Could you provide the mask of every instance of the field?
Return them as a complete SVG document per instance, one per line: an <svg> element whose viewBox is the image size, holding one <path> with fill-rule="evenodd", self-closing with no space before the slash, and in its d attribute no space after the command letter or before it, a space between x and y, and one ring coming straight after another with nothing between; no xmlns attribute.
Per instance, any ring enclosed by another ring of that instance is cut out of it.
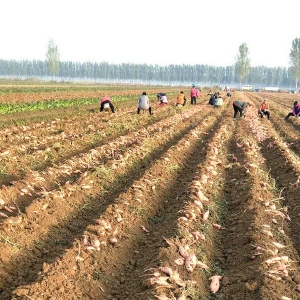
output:
<svg viewBox="0 0 300 300"><path fill-rule="evenodd" d="M178 87L98 86L26 84L28 85L0 85L0 141L0 299L67 300L100 299L107 300L166 299L225 300L300 300L300 219L300 118L284 119L295 100L300 101L300 95L273 93L234 92L230 99L221 91L225 105L218 110L209 106L207 93L203 91L195 106L190 106L189 89L184 90L189 102L182 110L175 107L177 93L182 89ZM138 96L145 90L149 94L154 113L151 117L147 112L136 114ZM232 101L238 99L251 103L244 118L233 119ZM99 99L104 93L112 97L117 113L99 112ZM271 120L257 118L257 108L265 96L270 100ZM166 92L170 103L164 107L157 106L157 92Z"/></svg>

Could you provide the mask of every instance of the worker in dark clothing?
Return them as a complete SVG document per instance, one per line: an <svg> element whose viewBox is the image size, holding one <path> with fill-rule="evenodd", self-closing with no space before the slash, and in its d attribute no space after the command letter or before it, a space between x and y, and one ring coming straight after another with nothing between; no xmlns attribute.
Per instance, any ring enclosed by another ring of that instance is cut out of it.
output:
<svg viewBox="0 0 300 300"><path fill-rule="evenodd" d="M216 101L218 97L218 94L216 93L212 95L211 96L209 102L210 105L214 106Z"/></svg>
<svg viewBox="0 0 300 300"><path fill-rule="evenodd" d="M236 118L238 111L240 115L240 117L241 117L245 115L245 111L246 107L250 106L251 105L247 102L245 102L240 100L236 100L234 101L233 102L234 114L234 118Z"/></svg>

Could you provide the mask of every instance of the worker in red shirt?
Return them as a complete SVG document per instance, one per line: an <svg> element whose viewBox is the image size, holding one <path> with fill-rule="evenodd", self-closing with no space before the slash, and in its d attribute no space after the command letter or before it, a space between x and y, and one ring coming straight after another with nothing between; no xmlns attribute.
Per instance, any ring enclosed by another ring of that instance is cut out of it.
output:
<svg viewBox="0 0 300 300"><path fill-rule="evenodd" d="M115 113L115 111L114 107L112 103L112 101L106 94L105 96L101 98L100 105L100 112L103 112L101 111L111 109L112 112Z"/></svg>

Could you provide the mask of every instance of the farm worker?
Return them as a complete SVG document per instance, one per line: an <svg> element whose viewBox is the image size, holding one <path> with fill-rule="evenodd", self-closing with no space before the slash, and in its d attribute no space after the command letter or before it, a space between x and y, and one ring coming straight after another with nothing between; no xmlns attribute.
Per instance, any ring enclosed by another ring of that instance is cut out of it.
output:
<svg viewBox="0 0 300 300"><path fill-rule="evenodd" d="M215 108L223 106L224 102L220 94L219 94L216 100L215 99L214 108Z"/></svg>
<svg viewBox="0 0 300 300"><path fill-rule="evenodd" d="M269 99L265 98L264 99L258 111L259 114L262 119L264 115L267 115L268 120L270 119L269 104L267 100Z"/></svg>
<svg viewBox="0 0 300 300"><path fill-rule="evenodd" d="M160 105L163 105L161 106L166 105L168 104L168 102L167 97L168 96L164 95L160 97Z"/></svg>
<svg viewBox="0 0 300 300"><path fill-rule="evenodd" d="M146 92L143 92L141 96L139 98L138 103L138 107L137 114L139 114L141 109L146 110L148 110L150 115L152 115L153 114L151 110L149 99Z"/></svg>
<svg viewBox="0 0 300 300"><path fill-rule="evenodd" d="M186 98L183 91L181 91L177 97L177 101L176 106L185 106L186 102Z"/></svg>
<svg viewBox="0 0 300 300"><path fill-rule="evenodd" d="M294 116L296 117L300 116L300 104L297 102L299 101L295 101L293 105L292 112L289 113L285 118L286 121L290 116Z"/></svg>
<svg viewBox="0 0 300 300"><path fill-rule="evenodd" d="M227 97L231 97L231 94L229 90L226 95Z"/></svg>
<svg viewBox="0 0 300 300"><path fill-rule="evenodd" d="M161 97L167 95L164 93L158 93L157 96L157 101L159 102Z"/></svg>
<svg viewBox="0 0 300 300"><path fill-rule="evenodd" d="M250 106L251 105L247 102L245 102L240 100L236 100L234 101L233 102L234 114L234 118L236 118L238 111L240 115L240 117L241 117L245 115L245 111L246 107Z"/></svg>
<svg viewBox="0 0 300 300"><path fill-rule="evenodd" d="M110 108L113 113L115 113L115 111L114 107L112 103L112 101L106 94L105 96L101 98L100 105L100 111L101 113L104 109L107 110Z"/></svg>
<svg viewBox="0 0 300 300"><path fill-rule="evenodd" d="M216 93L212 95L211 96L209 102L210 105L214 106L216 101L218 97L218 94Z"/></svg>
<svg viewBox="0 0 300 300"><path fill-rule="evenodd" d="M199 96L200 93L199 90L198 91L193 83L191 90L190 89L191 105L196 105L196 100Z"/></svg>

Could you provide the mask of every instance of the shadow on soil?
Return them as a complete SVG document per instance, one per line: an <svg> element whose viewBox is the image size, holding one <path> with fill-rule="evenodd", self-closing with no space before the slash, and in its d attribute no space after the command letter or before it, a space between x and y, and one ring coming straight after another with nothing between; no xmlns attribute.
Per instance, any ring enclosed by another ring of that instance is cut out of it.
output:
<svg viewBox="0 0 300 300"><path fill-rule="evenodd" d="M202 118L190 124L177 136L152 152L130 169L125 176L117 177L115 181L109 188L111 192L100 198L91 198L88 204L89 209L81 209L64 221L63 224L59 224L49 229L49 234L45 236L38 246L33 245L31 250L25 249L21 249L17 257L6 266L6 270L11 276L7 281L6 287L0 293L0 299L11 299L13 295L12 291L19 286L29 284L36 281L38 277L38 273L41 271L42 265L45 262L49 264L53 263L56 259L62 255L67 248L71 247L75 239L81 239L85 228L90 224L92 220L96 219L104 212L108 205L113 204L116 198L125 190L144 174L150 167L154 160L159 160L169 148L173 146L186 134L198 125L202 120ZM63 234L64 238L58 245L52 241L59 240ZM39 252L40 256L35 256L35 249ZM57 229L59 227L59 234ZM21 271L22 276L19 275Z"/></svg>

